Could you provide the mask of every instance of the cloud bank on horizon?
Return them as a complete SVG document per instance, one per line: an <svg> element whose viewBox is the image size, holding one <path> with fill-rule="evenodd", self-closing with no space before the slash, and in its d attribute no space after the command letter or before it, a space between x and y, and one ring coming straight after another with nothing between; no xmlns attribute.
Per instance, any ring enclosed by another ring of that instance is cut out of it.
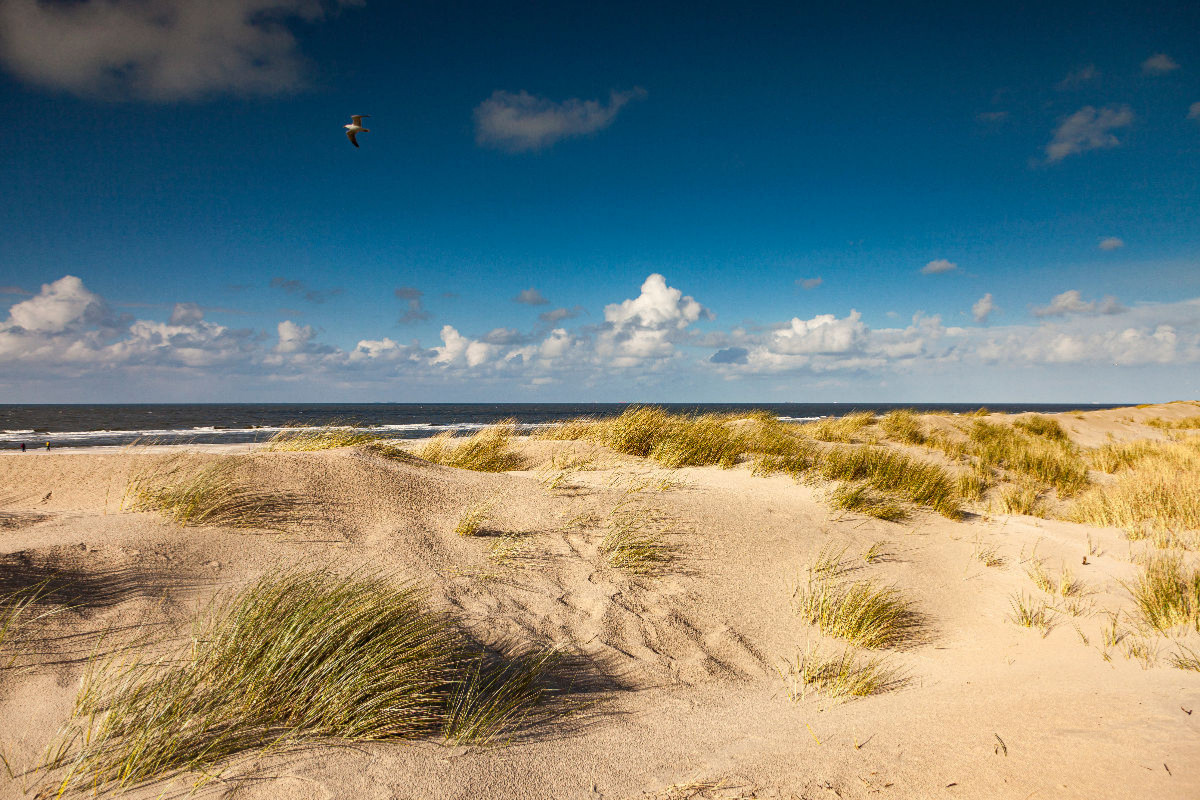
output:
<svg viewBox="0 0 1200 800"><path fill-rule="evenodd" d="M1031 320L1000 326L984 326L996 309L990 292L971 307L976 326L946 325L940 316L916 313L905 327L871 328L857 310L778 321L758 328L699 326L717 320L714 310L652 273L635 296L604 306L603 323L536 330L497 329L486 333L461 332L457 324L443 323L437 344L364 337L347 350L322 341L315 327L284 319L271 330L232 328L206 320L202 307L185 301L175 303L166 322L118 314L79 278L68 274L13 305L0 327L0 366L6 373L35 368L41 381L61 380L85 387L90 378L117 373L149 392L183 378L218 374L224 382L248 386L328 382L385 394L397 379L444 386L480 381L491 388L589 387L592 392L651 383L737 381L783 377L921 375L934 380L960 380L974 370L1082 365L1177 368L1200 363L1200 298L1127 307L1110 297L1087 300L1079 290L1069 290L1030 310ZM397 290L398 299L414 298L413 293Z"/></svg>

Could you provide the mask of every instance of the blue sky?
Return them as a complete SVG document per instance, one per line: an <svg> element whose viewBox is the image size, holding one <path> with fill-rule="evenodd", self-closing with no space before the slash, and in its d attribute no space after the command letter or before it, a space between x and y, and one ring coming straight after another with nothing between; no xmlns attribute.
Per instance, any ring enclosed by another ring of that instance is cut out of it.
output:
<svg viewBox="0 0 1200 800"><path fill-rule="evenodd" d="M0 401L379 400L410 401L1094 401L1157 400L1200 395L1200 5L1183 3L923 4L524 3L111 0L0 0L0 169L12 191L0 194ZM356 150L341 132L351 113L371 114Z"/></svg>

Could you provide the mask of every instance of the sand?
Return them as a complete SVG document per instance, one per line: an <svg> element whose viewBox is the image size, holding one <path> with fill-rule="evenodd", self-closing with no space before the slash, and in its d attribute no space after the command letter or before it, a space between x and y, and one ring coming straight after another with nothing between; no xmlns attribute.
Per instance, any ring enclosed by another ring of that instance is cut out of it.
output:
<svg viewBox="0 0 1200 800"><path fill-rule="evenodd" d="M799 484L786 476L754 477L747 466L675 470L577 442L523 442L531 469L497 475L387 460L357 448L295 453L212 447L10 454L0 458L0 578L8 586L53 572L71 579L73 607L38 626L33 647L0 676L0 747L13 770L32 763L68 715L87 663L104 631L146 631L183 640L206 602L274 570L303 567L422 580L434 606L455 611L478 639L559 644L579 658L573 715L540 726L504 746L462 747L433 742L322 743L233 764L200 794L234 798L556 798L729 797L790 798L1013 798L1200 797L1200 673L1175 670L1163 656L1149 668L1100 643L1108 612L1130 613L1132 602L1122 583L1137 573L1133 558L1148 545L1129 542L1121 531L1029 517L977 512L957 522L920 510L899 524L829 510L822 487ZM790 700L777 670L818 635L791 608L792 589L818 551L831 544L844 548L863 576L894 583L913 599L928 623L927 640L888 656L910 679L897 691L837 704L819 696ZM198 463L236 457L259 487L304 498L305 520L277 532L178 526L153 513L125 511L122 501L129 475L176 458ZM676 543L682 558L660 579L631 577L608 566L599 551L599 518L628 496ZM1089 613L1062 617L1046 637L1009 620L1014 593L1036 594L1023 563L1035 549L1054 574L1065 565L1088 586ZM1164 436L1144 421L1200 414L1200 407L1183 404L1058 416L1080 445ZM548 491L536 466L567 452L595 458L564 487ZM458 537L452 531L466 508L490 498L494 506L486 537ZM488 558L496 534L519 534L522 552L505 564ZM179 780L134 790L129 796L152 797L191 786ZM0 797L22 797L30 782L2 776ZM973 555L981 546L994 547L1006 563L989 569ZM859 555L880 541L886 556L869 565Z"/></svg>

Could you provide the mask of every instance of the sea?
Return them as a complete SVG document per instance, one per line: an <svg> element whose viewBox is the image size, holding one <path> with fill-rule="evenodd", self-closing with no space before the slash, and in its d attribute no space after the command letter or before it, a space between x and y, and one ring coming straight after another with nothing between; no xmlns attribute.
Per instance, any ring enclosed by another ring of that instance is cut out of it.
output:
<svg viewBox="0 0 1200 800"><path fill-rule="evenodd" d="M318 404L63 404L0 405L0 449L19 447L73 447L122 446L132 444L223 444L263 442L287 427L339 424L365 430L386 438L425 438L447 430L467 432L504 420L515 420L525 432L576 417L604 418L619 415L631 405L623 403L552 403L518 404L493 403L433 404L395 403L349 404L322 403ZM1004 403L665 403L656 405L673 412L720 412L766 410L783 421L802 422L859 411L885 412L897 408L965 414L983 407L1005 413L1036 412L1044 413L1117 407L1127 405Z"/></svg>

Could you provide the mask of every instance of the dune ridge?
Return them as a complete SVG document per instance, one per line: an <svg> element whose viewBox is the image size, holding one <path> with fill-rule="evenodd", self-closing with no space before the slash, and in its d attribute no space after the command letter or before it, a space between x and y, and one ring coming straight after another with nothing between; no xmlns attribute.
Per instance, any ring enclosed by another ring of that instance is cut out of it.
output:
<svg viewBox="0 0 1200 800"><path fill-rule="evenodd" d="M720 457L708 463L682 427L655 444L620 431L642 454L622 453L613 438L580 422L556 435L510 439L516 470L480 473L416 458L427 442L402 442L398 453L365 444L312 451L190 447L6 454L0 465L0 593L34 592L39 616L19 618L2 645L12 662L0 674L0 748L14 773L36 765L52 733L66 723L90 659L123 647L166 648L186 640L209 604L281 571L300 570L419 583L431 608L452 615L467 637L498 652L554 646L570 666L551 682L563 712L511 731L506 745L468 746L434 736L342 746L330 739L226 761L200 791L220 797L606 798L675 797L1118 797L1135 787L1150 796L1186 798L1200 795L1200 691L1200 672L1175 663L1200 649L1200 628L1187 620L1161 631L1141 624L1134 588L1146 564L1165 552L1196 569L1195 530L1153 535L1071 521L1087 492L1114 492L1128 464L1106 473L1092 452L1133 442L1187 448L1200 404L1176 404L1053 415L954 417L935 415L786 427L817 465L801 466L772 432L743 440L755 420L699 420ZM865 448L935 465L957 480L956 513L939 513L881 479L863 487L902 510L886 518L836 492L851 485L824 453ZM139 495L215 469L231 485L268 496L287 513L244 525L178 519ZM832 604L857 585L896 590L914 621L911 637L852 640L803 613L804 593L825 589ZM1055 483L1013 456L984 456L972 424L997 424L1082 465L1086 484ZM864 697L838 694L826 679L796 684L797 675L815 675L818 654L837 665L885 663L895 677ZM613 557L620 537L660 549L653 563ZM194 773L130 789L135 798L193 787ZM20 797L51 784L0 775L0 797ZM1019 490L1034 494L1027 514L1014 513ZM480 518L470 536L455 531L473 510Z"/></svg>

